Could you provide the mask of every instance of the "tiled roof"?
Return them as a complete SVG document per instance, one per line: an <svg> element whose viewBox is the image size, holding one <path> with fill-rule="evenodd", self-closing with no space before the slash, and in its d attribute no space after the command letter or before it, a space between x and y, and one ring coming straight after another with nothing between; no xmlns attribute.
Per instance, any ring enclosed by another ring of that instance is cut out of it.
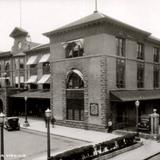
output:
<svg viewBox="0 0 160 160"><path fill-rule="evenodd" d="M50 44L40 44L38 45L37 45L33 47L29 50L26 50L25 53L29 53L35 51L39 51L45 49L51 50L50 49Z"/></svg>
<svg viewBox="0 0 160 160"><path fill-rule="evenodd" d="M5 57L12 56L12 55L10 51L6 51L4 52L0 52L0 57Z"/></svg>
<svg viewBox="0 0 160 160"><path fill-rule="evenodd" d="M21 28L17 27L16 26L12 32L11 31L10 37L14 37L13 38L24 35L25 36L29 35L27 34L29 33L25 30Z"/></svg>
<svg viewBox="0 0 160 160"><path fill-rule="evenodd" d="M69 30L70 29L80 26L85 25L96 22L101 21L112 23L117 25L123 27L139 32L144 33L142 34L150 35L150 33L134 27L132 26L117 20L103 14L99 12L94 12L94 13L87 16L71 23L57 29L43 34L46 36L49 36L54 34L57 33L58 33Z"/></svg>

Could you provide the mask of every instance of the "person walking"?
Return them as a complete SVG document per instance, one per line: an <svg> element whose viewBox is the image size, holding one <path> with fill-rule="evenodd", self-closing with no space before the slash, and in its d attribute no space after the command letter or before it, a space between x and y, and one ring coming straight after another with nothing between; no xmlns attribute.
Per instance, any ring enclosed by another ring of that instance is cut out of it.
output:
<svg viewBox="0 0 160 160"><path fill-rule="evenodd" d="M109 119L108 122L108 133L112 133L113 127L113 125L111 119Z"/></svg>

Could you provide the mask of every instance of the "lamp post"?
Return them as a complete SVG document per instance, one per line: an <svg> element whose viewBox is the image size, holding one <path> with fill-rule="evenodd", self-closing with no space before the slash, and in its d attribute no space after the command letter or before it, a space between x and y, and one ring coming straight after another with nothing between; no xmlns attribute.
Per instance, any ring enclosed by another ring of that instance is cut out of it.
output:
<svg viewBox="0 0 160 160"><path fill-rule="evenodd" d="M5 115L2 113L0 113L0 120L1 134L1 155L0 153L1 160L4 160L4 135L3 131L4 121Z"/></svg>
<svg viewBox="0 0 160 160"><path fill-rule="evenodd" d="M28 127L29 125L29 123L27 119L27 96L24 97L25 103L25 120L23 125L24 127Z"/></svg>
<svg viewBox="0 0 160 160"><path fill-rule="evenodd" d="M50 125L51 115L51 111L52 110L48 109L45 111L45 115L47 123L47 160L51 159L50 158Z"/></svg>
<svg viewBox="0 0 160 160"><path fill-rule="evenodd" d="M138 123L139 119L138 121L139 117L139 107L140 103L139 100L137 100L135 101L136 111L136 131L138 135Z"/></svg>

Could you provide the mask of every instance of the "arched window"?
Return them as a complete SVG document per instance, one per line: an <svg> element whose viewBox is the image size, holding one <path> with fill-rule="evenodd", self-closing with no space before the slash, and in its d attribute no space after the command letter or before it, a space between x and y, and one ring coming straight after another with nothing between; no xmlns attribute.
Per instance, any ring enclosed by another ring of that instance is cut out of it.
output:
<svg viewBox="0 0 160 160"><path fill-rule="evenodd" d="M83 76L81 72L75 69L71 71L70 71L67 76L67 89L75 89L84 88L84 85Z"/></svg>
<svg viewBox="0 0 160 160"><path fill-rule="evenodd" d="M75 69L74 69L67 74L66 92L66 119L70 120L83 121L84 119L84 83L83 76L81 72Z"/></svg>

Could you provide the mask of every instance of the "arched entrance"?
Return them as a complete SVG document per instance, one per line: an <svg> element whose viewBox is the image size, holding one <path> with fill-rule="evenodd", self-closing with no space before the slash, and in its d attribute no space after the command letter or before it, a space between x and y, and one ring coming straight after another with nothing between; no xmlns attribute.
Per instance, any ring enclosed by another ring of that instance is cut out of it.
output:
<svg viewBox="0 0 160 160"><path fill-rule="evenodd" d="M79 70L75 69L72 69L67 75L66 92L66 119L71 120L79 121L83 121L84 119L84 84L83 75Z"/></svg>

